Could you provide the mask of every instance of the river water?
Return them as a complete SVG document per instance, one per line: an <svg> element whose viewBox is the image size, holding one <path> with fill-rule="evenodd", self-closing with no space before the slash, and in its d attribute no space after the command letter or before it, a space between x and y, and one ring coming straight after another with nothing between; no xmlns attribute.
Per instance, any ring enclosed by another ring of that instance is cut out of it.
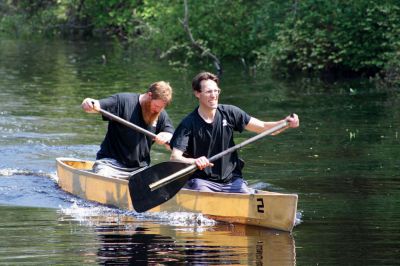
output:
<svg viewBox="0 0 400 266"><path fill-rule="evenodd" d="M175 125L197 105L190 88L191 78L203 68L194 66L179 71L156 59L154 55L139 49L125 49L112 43L103 42L31 41L0 40L0 265L54 265L139 264L320 265L396 265L400 259L400 213L399 146L400 119L398 89L376 89L368 80L356 80L326 84L314 80L282 81L272 79L266 74L248 75L240 63L227 63L221 83L222 92L219 102L237 105L253 116L265 120L280 119L293 112L299 114L302 126L272 138L266 138L241 150L240 155L246 162L244 174L252 187L299 195L298 222L292 233L288 233L254 227L218 223L197 214L186 213L138 214L99 205L79 199L60 190L56 183L55 158L62 157L93 159L106 130L106 124L97 116L81 112L80 104L84 97L101 98L122 91L143 92L152 81L168 80L174 88L174 100L168 111ZM155 146L152 152L152 163L168 160L169 153ZM236 143L250 137L251 133L245 132L236 136Z"/></svg>

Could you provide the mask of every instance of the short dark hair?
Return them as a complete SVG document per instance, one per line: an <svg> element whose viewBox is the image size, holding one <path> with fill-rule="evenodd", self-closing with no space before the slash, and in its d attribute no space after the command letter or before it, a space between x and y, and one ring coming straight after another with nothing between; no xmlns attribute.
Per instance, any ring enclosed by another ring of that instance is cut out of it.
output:
<svg viewBox="0 0 400 266"><path fill-rule="evenodd" d="M209 72L201 72L194 77L192 81L192 89L197 91L200 92L201 92L201 81L204 80L212 80L219 84L219 78L215 75Z"/></svg>

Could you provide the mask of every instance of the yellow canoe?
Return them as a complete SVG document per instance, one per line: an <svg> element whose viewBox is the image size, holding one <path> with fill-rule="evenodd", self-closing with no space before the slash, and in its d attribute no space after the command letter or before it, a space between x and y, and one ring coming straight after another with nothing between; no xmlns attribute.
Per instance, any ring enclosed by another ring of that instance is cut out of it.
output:
<svg viewBox="0 0 400 266"><path fill-rule="evenodd" d="M159 212L165 211L172 212L192 212L201 213L206 216L215 220L233 223L246 224L287 231L291 232L295 224L298 196L295 194L286 194L264 191L259 191L255 194L223 193L200 192L186 189L183 189L170 200L148 211ZM87 161L69 158L56 158L56 164L59 186L64 190L72 194L85 199L107 205L129 210L134 210L129 193L128 181L126 180L102 176L91 172L93 161Z"/></svg>

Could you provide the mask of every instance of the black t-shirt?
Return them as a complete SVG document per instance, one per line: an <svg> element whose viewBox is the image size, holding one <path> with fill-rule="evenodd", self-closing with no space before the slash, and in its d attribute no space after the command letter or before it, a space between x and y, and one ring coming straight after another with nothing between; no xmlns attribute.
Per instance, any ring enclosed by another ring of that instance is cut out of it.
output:
<svg viewBox="0 0 400 266"><path fill-rule="evenodd" d="M213 123L206 123L200 116L197 108L182 121L176 130L170 143L172 148L176 148L184 152L184 156L190 158L197 158L203 156L209 158L235 145L233 138L234 131L242 132L249 122L251 117L240 108L230 105L218 105L215 117ZM213 167L209 167L202 171L198 170L193 174L192 178L200 178L222 183L226 183L231 181L233 177L241 177L242 162L239 159L236 151L222 157L222 158L215 161Z"/></svg>
<svg viewBox="0 0 400 266"><path fill-rule="evenodd" d="M103 120L109 121L107 133L103 141L97 154L97 159L108 158L112 158L123 164L127 167L131 168L147 166L150 164L150 150L153 142L151 137L137 131L119 123L108 119L103 116ZM119 93L99 101L101 108L153 133L157 134L161 132L168 132L173 133L174 129L172 123L165 110L160 113L156 126L150 126L145 123L143 119L141 107L139 103L139 94L131 93Z"/></svg>

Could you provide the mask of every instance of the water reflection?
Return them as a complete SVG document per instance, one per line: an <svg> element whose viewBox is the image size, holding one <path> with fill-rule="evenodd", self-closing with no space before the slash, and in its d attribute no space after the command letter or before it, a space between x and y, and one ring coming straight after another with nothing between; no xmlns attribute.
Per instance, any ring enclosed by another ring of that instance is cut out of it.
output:
<svg viewBox="0 0 400 266"><path fill-rule="evenodd" d="M146 228L138 227L132 232L127 232L123 234L117 234L114 232L104 232L99 235L101 244L97 254L99 260L104 264L123 263L159 263L177 261L174 257L176 247L175 242L171 237L163 236L158 234L148 233ZM107 228L113 231L114 228Z"/></svg>
<svg viewBox="0 0 400 266"><path fill-rule="evenodd" d="M224 264L233 265L238 264L295 265L295 251L294 240L289 233L237 225L219 224L213 227L203 228L199 232L194 228L178 228L152 223L146 223L139 225L131 224L132 228L127 229L125 225L110 225L98 227L96 230L99 237L100 246L97 253L99 261L104 264L147 263L161 263L218 264Z"/></svg>

